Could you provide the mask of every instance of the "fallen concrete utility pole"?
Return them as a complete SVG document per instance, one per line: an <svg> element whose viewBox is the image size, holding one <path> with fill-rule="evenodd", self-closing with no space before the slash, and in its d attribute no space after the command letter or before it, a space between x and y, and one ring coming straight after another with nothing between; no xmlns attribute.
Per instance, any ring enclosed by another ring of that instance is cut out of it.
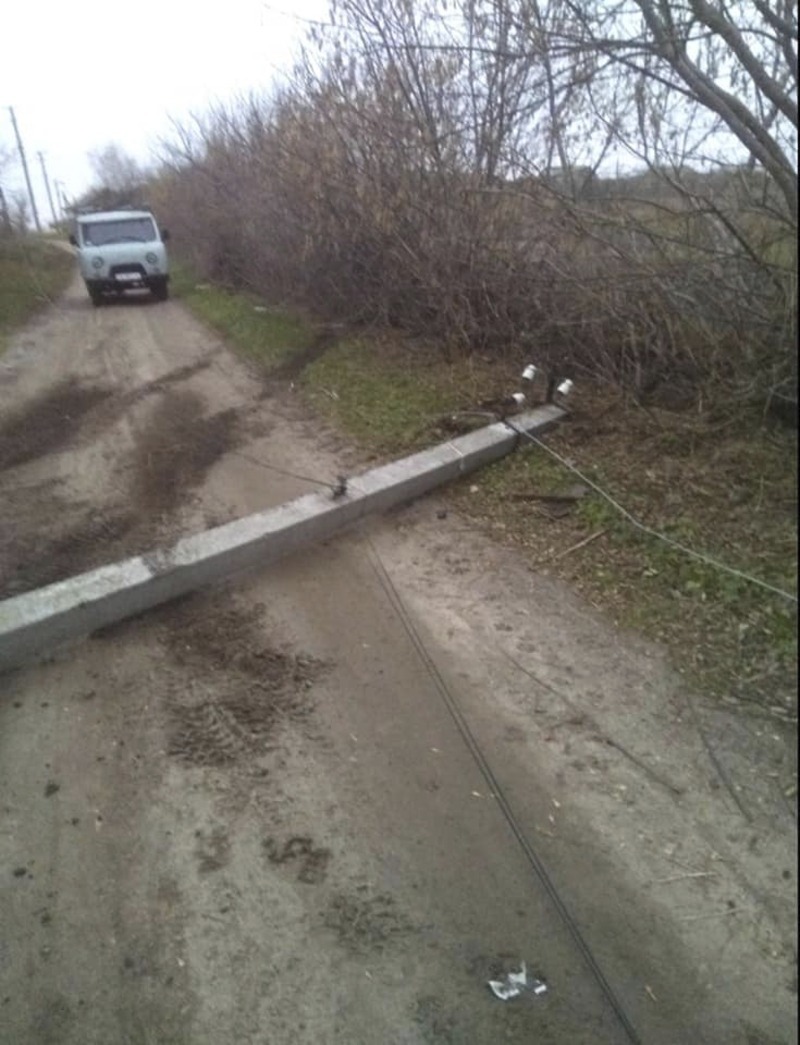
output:
<svg viewBox="0 0 800 1045"><path fill-rule="evenodd" d="M327 539L355 521L418 497L447 482L504 456L516 447L520 435L502 421L350 479L344 492L334 497L330 491L312 493L285 504L180 540L175 545L91 571L0 603L0 672L15 667L61 644L195 590L226 579L242 571L260 567L309 544ZM514 418L514 428L531 433L542 431L563 417L565 412L555 405L547 404Z"/></svg>

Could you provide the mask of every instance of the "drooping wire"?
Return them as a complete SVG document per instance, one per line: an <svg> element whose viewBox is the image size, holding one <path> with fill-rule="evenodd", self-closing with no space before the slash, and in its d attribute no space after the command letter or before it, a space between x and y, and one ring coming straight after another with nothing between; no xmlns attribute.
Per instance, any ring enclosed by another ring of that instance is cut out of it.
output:
<svg viewBox="0 0 800 1045"><path fill-rule="evenodd" d="M659 540L686 555L714 568L771 592L789 601L797 603L798 596L761 579L722 562L703 552L698 551L645 524L638 519L612 496L573 464L542 440L515 425L505 417L505 424L517 434L548 453L562 465L578 477L606 501L634 527L644 533Z"/></svg>

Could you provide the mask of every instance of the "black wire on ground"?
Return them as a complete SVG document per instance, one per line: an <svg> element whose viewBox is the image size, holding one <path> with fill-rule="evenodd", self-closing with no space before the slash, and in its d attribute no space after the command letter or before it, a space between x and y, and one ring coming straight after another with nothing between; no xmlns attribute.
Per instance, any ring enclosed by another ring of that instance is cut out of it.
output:
<svg viewBox="0 0 800 1045"><path fill-rule="evenodd" d="M543 863L525 834L504 792L457 702L424 644L371 538L367 533L371 565L390 603L399 617L408 637L446 707L530 865L546 892L632 1045L642 1045L642 1041L621 1003L615 994Z"/></svg>

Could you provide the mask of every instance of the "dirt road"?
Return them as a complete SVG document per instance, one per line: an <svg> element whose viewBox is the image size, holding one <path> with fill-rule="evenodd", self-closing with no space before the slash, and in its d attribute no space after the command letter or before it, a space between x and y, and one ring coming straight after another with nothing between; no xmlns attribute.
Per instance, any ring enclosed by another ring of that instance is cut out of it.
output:
<svg viewBox="0 0 800 1045"><path fill-rule="evenodd" d="M567 591L531 571L429 499L258 574L115 627L0 681L0 1038L3 1045L282 1045L286 1043L625 1043L712 1043L766 1045L794 1041L796 883L794 810L784 791L794 772L792 740L771 721L724 714L688 694L659 651L619 631ZM77 283L62 302L20 335L0 364L0 587L3 598L223 520L282 502L311 488L300 476L329 478L358 466L356 457L306 415L288 387L269 387L178 306L133 301L94 310ZM549 988L505 1004L491 996L486 981L522 962Z"/></svg>

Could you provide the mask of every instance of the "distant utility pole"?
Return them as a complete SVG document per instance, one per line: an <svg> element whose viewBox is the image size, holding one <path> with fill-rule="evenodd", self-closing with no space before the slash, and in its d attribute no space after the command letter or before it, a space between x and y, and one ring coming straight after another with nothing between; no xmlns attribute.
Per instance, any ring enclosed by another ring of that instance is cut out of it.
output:
<svg viewBox="0 0 800 1045"><path fill-rule="evenodd" d="M9 106L9 110L25 178L35 224L37 231L41 232L41 226L32 187L22 140L19 131L13 107Z"/></svg>
<svg viewBox="0 0 800 1045"><path fill-rule="evenodd" d="M0 188L0 223L6 234L10 234L12 230L12 225L5 197L1 186Z"/></svg>
<svg viewBox="0 0 800 1045"><path fill-rule="evenodd" d="M50 209L54 226L57 222L57 218L45 163L44 154L41 150L37 154L39 159L50 208Z"/></svg>
<svg viewBox="0 0 800 1045"><path fill-rule="evenodd" d="M67 218L69 205L66 189L64 182L56 179L55 184L57 197L62 220Z"/></svg>
<svg viewBox="0 0 800 1045"><path fill-rule="evenodd" d="M63 190L63 183L58 179L54 179L54 184L57 202L58 202L59 211L62 221L66 216L66 211L65 200Z"/></svg>

